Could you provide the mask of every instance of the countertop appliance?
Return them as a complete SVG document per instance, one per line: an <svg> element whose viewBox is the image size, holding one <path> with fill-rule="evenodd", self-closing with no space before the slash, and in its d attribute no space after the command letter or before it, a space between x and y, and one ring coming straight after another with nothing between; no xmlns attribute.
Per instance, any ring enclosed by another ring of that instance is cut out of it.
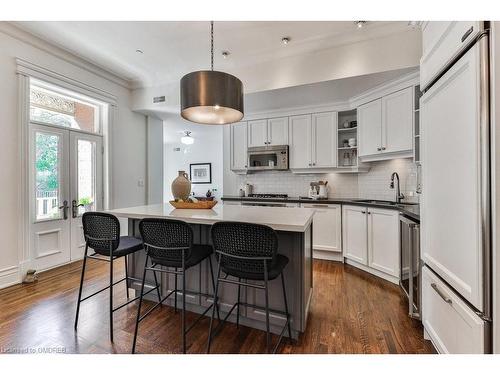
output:
<svg viewBox="0 0 500 375"><path fill-rule="evenodd" d="M417 319L421 319L420 309L421 305L421 268L422 266L420 258L420 225L416 222L400 215L400 285L408 299L409 317Z"/></svg>
<svg viewBox="0 0 500 375"><path fill-rule="evenodd" d="M492 322L491 229L490 182L491 168L490 161L489 44L489 22L429 22L429 29L423 30L424 39L442 35L433 51L435 58L432 65L424 54L421 64L421 77L429 76L428 71L436 70L433 80L423 81L424 93L420 100L422 152L421 243L422 260L424 261L422 285L422 321L425 329L439 352L462 353L490 353L492 349L491 328ZM457 52L445 62L448 51L455 46ZM438 34L438 28L447 28ZM435 69L438 61L441 70Z"/></svg>
<svg viewBox="0 0 500 375"><path fill-rule="evenodd" d="M289 158L288 145L273 145L275 146L270 146L248 147L248 171L284 170L289 170Z"/></svg>

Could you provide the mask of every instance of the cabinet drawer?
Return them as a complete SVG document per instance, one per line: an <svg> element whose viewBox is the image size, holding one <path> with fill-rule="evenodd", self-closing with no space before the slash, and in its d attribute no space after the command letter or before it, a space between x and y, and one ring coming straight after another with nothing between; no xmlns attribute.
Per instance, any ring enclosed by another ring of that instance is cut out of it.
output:
<svg viewBox="0 0 500 375"><path fill-rule="evenodd" d="M471 354L484 353L485 347L485 322L476 315L473 310L438 277L427 267L423 267L422 292L422 321L425 328L437 350L441 353L460 354Z"/></svg>

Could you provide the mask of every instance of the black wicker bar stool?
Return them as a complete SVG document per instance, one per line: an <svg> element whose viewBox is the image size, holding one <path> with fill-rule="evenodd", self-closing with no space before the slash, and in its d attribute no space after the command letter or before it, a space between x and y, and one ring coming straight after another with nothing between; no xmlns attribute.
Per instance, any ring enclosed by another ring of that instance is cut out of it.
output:
<svg viewBox="0 0 500 375"><path fill-rule="evenodd" d="M77 306L74 329L77 329L81 301L82 302L107 289L110 289L109 308L110 330L110 340L113 341L113 313L119 309L131 303L140 297L136 297L130 300L128 290L129 280L134 279L128 276L128 272L127 255L143 249L143 245L141 240L137 238L129 236L120 236L120 224L117 218L111 214L98 212L85 212L82 217L83 230L86 243ZM97 291L82 299L82 291L87 258L110 262L110 282L108 286ZM113 286L123 281L126 281L126 289L127 301L117 307L113 307ZM125 264L125 277L117 281L113 281L113 264L115 260L124 256ZM155 287L149 291L157 289L159 299L160 298L158 281ZM87 253L89 248L93 249L94 253L90 255Z"/></svg>
<svg viewBox="0 0 500 375"><path fill-rule="evenodd" d="M278 236L272 228L264 225L235 222L218 222L213 225L211 231L212 242L218 259L218 265L214 300L217 307L218 293L220 283L238 284L238 300L219 323L212 334L214 314L213 309L210 323L207 348L209 354L212 339L218 332L235 308L237 308L237 325L239 325L239 306L246 306L265 310L266 316L266 350L268 354L271 342L269 312L286 316L286 322L281 331L277 342L273 350L273 354L277 351L286 328L288 328L288 336L292 340L290 323L283 271L289 260L286 256L277 253L278 245ZM269 297L268 282L281 276L285 312L269 309ZM264 290L265 296L265 307L240 302L241 286L249 287ZM248 282L248 280L262 281L263 283ZM225 277L221 277L221 271L225 273ZM236 279L228 279L229 275Z"/></svg>
<svg viewBox="0 0 500 375"><path fill-rule="evenodd" d="M146 257L138 310L132 348L132 354L135 352L139 323L168 298L175 295L174 305L177 312L177 294L182 292L182 321L181 325L183 353L186 353L186 335L207 313L213 305L208 306L196 320L187 328L185 320L186 293L198 295L212 298L213 296L200 291L195 292L186 290L186 271L196 265L200 265L203 260L208 259L210 270L212 287L215 291L215 284L211 256L213 249L210 245L193 244L193 230L191 226L183 221L167 219L142 219L139 224L139 228L146 252ZM171 274L175 275L175 287L165 297L159 298L159 302L150 308L141 316L141 309L144 293L145 280L147 271L152 271L156 278L156 272ZM182 289L178 290L177 283L178 276L181 276ZM150 259L151 265L147 266ZM217 314L219 308L216 306Z"/></svg>

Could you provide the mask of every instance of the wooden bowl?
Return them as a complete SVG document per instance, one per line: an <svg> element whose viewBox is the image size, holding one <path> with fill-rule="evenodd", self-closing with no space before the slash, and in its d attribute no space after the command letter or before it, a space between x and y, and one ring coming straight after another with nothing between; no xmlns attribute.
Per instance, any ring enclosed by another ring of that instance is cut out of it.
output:
<svg viewBox="0 0 500 375"><path fill-rule="evenodd" d="M193 202L183 202L169 201L170 204L177 209L212 209L217 203L217 201L213 200L211 201L199 201L195 203Z"/></svg>

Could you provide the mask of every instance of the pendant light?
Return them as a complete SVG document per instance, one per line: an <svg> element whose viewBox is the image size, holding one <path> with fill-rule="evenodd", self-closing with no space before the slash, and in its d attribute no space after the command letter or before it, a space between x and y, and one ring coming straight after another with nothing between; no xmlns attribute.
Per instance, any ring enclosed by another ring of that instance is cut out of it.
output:
<svg viewBox="0 0 500 375"><path fill-rule="evenodd" d="M227 73L213 70L214 50L213 27L213 21L211 21L211 70L205 70L192 72L185 75L181 80L181 116L185 119L196 123L217 125L224 124L228 124L240 121L243 117L243 86L241 81L236 77Z"/></svg>
<svg viewBox="0 0 500 375"><path fill-rule="evenodd" d="M181 138L181 143L188 145L190 145L194 143L194 139L191 135L191 131L185 131L183 136Z"/></svg>

